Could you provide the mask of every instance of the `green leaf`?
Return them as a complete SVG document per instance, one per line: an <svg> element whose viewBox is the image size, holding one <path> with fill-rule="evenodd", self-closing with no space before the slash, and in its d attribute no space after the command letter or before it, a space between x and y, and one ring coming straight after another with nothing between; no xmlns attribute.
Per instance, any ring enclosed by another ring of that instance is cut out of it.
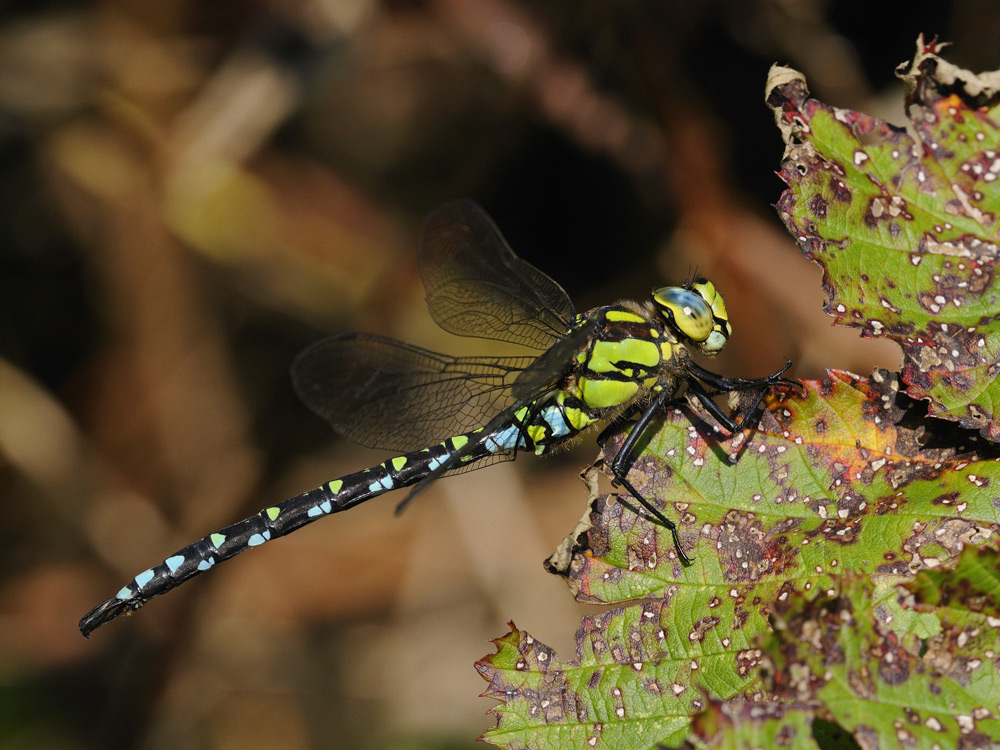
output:
<svg viewBox="0 0 1000 750"><path fill-rule="evenodd" d="M779 748L793 750L855 750L857 746L849 737L822 744L816 741L813 730L814 712L811 706L773 700L762 702L740 701L713 702L708 710L699 715L693 723L693 733L708 749L729 750L733 748Z"/></svg>
<svg viewBox="0 0 1000 750"><path fill-rule="evenodd" d="M916 594L921 606L931 606L948 609L960 614L969 612L992 618L991 627L1000 628L1000 594L1000 560L995 550L970 548L963 553L956 568L948 572L933 570L922 571L908 588Z"/></svg>
<svg viewBox="0 0 1000 750"><path fill-rule="evenodd" d="M998 73L977 75L955 67L937 55L940 45L920 39L914 61L898 71L907 84L908 130L863 113L829 106L810 97L803 75L786 68L772 68L767 97L787 145L780 174L790 187L778 202L778 211L805 255L823 266L828 311L839 324L861 327L863 336L888 336L903 346L903 378L911 397L930 400L930 414L955 421L999 441L998 408L1000 404L1000 327L997 323L998 291L993 272L1000 252L1000 98Z"/></svg>
<svg viewBox="0 0 1000 750"><path fill-rule="evenodd" d="M936 670L950 677L977 695L994 717L1000 715L1000 671L997 667L997 660L1000 656L1000 554L995 547L966 549L954 571L924 570L906 588L914 594L906 603L911 608L922 613L932 612L941 622L940 630L924 640L922 659Z"/></svg>
<svg viewBox="0 0 1000 750"><path fill-rule="evenodd" d="M680 565L666 530L641 518L612 497L599 497L584 548L578 549L565 572L579 600L613 604L637 598L670 596L675 587L692 585L719 597L722 617L732 617L733 632L766 616L766 609L751 607L754 597L765 603L781 599L780 595L829 587L844 568L893 581L928 567L939 567L970 543L981 543L1000 531L1000 503L997 496L1000 466L996 447L945 423L925 420L923 407L900 393L897 377L880 370L867 380L835 370L828 381L806 381L803 394L775 398L757 429L741 447L737 462L731 463L732 441L687 407L670 411L629 475L637 489L677 520L685 549L695 558L692 567ZM624 436L619 435L604 445L605 463L610 463Z"/></svg>

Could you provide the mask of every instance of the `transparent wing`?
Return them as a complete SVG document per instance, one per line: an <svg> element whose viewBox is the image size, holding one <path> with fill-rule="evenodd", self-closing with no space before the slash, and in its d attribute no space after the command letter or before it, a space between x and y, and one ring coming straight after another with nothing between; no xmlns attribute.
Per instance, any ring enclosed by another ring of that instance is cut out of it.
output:
<svg viewBox="0 0 1000 750"><path fill-rule="evenodd" d="M516 256L486 213L474 202L463 200L446 203L429 216L423 227L420 256L420 269L431 314L439 326L454 334L506 341L544 351L566 333L575 316L573 304L561 286L542 272Z"/></svg>
<svg viewBox="0 0 1000 750"><path fill-rule="evenodd" d="M346 334L317 342L301 353L292 365L293 385L299 396L310 409L325 419L342 435L363 446L401 452L418 450L455 435L483 426L513 405L512 387L522 371L534 361L535 357L450 357L384 337L362 334Z"/></svg>

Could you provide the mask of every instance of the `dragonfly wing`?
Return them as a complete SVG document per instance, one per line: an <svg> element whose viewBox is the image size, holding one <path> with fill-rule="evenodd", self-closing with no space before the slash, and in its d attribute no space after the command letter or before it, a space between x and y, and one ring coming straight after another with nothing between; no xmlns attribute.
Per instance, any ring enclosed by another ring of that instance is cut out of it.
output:
<svg viewBox="0 0 1000 750"><path fill-rule="evenodd" d="M577 355L581 352L585 352L590 338L596 330L596 324L591 318L577 325L552 345L550 349L536 359L516 377L512 390L513 398L519 401L531 400L545 391L558 386L560 382L575 363Z"/></svg>
<svg viewBox="0 0 1000 750"><path fill-rule="evenodd" d="M420 256L420 269L431 314L439 326L452 333L511 342L539 350L546 350L558 339L565 335L576 314L571 301L561 286L545 274L515 255L489 216L474 201L463 200L446 203L431 214L423 226Z"/></svg>
<svg viewBox="0 0 1000 750"><path fill-rule="evenodd" d="M292 365L293 385L299 396L310 409L325 419L342 435L366 447L404 452L418 450L445 439L483 426L513 403L511 389L518 376L533 361L534 357L451 357L380 336L361 334L346 334L317 342L301 353Z"/></svg>

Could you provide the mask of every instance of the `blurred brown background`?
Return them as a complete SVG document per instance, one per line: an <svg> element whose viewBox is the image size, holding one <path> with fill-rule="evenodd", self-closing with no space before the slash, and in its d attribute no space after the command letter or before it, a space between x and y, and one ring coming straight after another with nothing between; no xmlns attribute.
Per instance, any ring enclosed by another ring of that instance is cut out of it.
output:
<svg viewBox="0 0 1000 750"><path fill-rule="evenodd" d="M454 352L483 351L482 344L446 336L429 321L415 267L419 218L441 200L468 195L486 206L517 252L558 279L583 309L679 280L695 265L724 291L736 332L715 368L731 374L762 375L792 357L796 376L817 377L826 366L860 371L899 364L895 347L827 326L818 269L803 260L769 206L778 199L781 144L761 98L767 69L776 60L804 70L817 97L902 121L901 88L891 70L912 55L918 32L954 41L949 58L976 70L1000 68L1000 10L985 0L899 4L802 0L608 3L499 0L329 0L153 3L12 2L0 9L0 499L0 748L467 748L491 722L473 665L511 618L568 657L582 608L540 564L585 510L586 494L576 475L594 455L593 443L545 461L523 460L440 482L398 520L391 495L243 556L83 640L77 618L144 568L208 531L385 456L339 441L292 394L287 372L296 351L325 335L359 328Z"/></svg>

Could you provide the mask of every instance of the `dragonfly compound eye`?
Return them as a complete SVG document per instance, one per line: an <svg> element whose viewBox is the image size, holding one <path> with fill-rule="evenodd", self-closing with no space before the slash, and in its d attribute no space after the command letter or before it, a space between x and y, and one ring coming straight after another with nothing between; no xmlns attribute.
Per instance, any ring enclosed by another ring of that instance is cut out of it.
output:
<svg viewBox="0 0 1000 750"><path fill-rule="evenodd" d="M712 283L704 279L698 279L687 288L681 287L666 287L656 290L653 294L653 299L663 315L680 333L695 343L704 354L711 356L716 354L723 348L731 332L724 301Z"/></svg>
<svg viewBox="0 0 1000 750"><path fill-rule="evenodd" d="M671 322L678 331L691 340L697 342L705 341L713 331L714 321L711 307L705 299L695 292L681 287L664 287L653 292L653 299L667 320Z"/></svg>

